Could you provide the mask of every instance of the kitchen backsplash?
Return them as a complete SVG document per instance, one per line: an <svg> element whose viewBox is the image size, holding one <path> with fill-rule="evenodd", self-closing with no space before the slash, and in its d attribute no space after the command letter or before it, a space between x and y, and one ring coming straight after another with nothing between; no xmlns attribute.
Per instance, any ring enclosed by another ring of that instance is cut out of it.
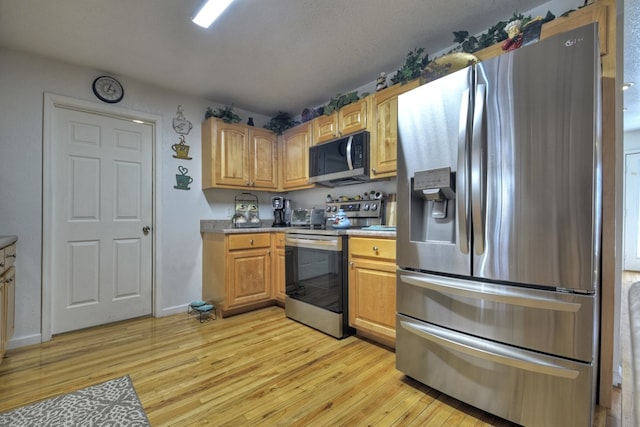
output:
<svg viewBox="0 0 640 427"><path fill-rule="evenodd" d="M261 220L273 220L271 201L272 196L279 195L291 200L292 208L324 208L326 196L330 195L335 199L341 196L351 197L361 196L372 191L388 194L396 192L396 178L389 180L382 180L333 188L320 186L311 189L294 191L287 193L274 193L258 191L248 192L257 196L259 205L259 215ZM229 219L233 216L235 208L234 203L236 196L243 192L237 190L217 189L203 190L206 199L211 209L211 217L201 219Z"/></svg>

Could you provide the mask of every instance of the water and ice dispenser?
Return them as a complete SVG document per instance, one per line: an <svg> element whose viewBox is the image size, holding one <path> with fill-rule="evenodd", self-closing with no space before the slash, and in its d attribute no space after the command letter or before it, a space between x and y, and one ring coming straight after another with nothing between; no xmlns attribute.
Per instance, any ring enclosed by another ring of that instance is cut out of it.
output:
<svg viewBox="0 0 640 427"><path fill-rule="evenodd" d="M456 173L451 171L450 167L440 168L415 172L411 180L412 189L411 204L411 217L410 224L412 240L417 241L425 241L455 243L456 237L456 220L455 216L456 206L455 179Z"/></svg>

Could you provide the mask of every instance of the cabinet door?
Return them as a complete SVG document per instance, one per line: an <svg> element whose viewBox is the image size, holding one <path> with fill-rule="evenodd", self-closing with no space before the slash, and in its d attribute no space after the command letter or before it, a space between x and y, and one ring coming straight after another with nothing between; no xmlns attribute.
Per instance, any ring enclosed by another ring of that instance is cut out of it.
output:
<svg viewBox="0 0 640 427"><path fill-rule="evenodd" d="M395 326L396 296L396 265L388 262L370 261L357 258L351 258L349 274L349 324L358 330L371 335L387 345L394 346L396 333Z"/></svg>
<svg viewBox="0 0 640 427"><path fill-rule="evenodd" d="M270 249L264 249L242 250L229 252L228 257L227 292L228 300L226 304L228 308L235 308L259 302L270 300L271 278L271 264Z"/></svg>
<svg viewBox="0 0 640 427"><path fill-rule="evenodd" d="M347 105L341 108L338 112L338 135L340 136L350 134L367 128L367 99L361 99L359 102Z"/></svg>
<svg viewBox="0 0 640 427"><path fill-rule="evenodd" d="M5 342L5 348L14 333L15 327L15 268L11 267L5 274L5 296L4 294L5 302L5 334L4 338Z"/></svg>
<svg viewBox="0 0 640 427"><path fill-rule="evenodd" d="M267 130L257 129L251 129L249 133L250 135L249 158L251 187L274 190L277 189L278 182L277 175L278 171L277 164L278 159L277 152L277 139L275 134Z"/></svg>
<svg viewBox="0 0 640 427"><path fill-rule="evenodd" d="M310 188L314 186L308 182L309 178L309 165L310 129L310 125L302 125L288 130L284 134L282 140L282 155L283 159L282 184L283 189L287 190L301 188Z"/></svg>
<svg viewBox="0 0 640 427"><path fill-rule="evenodd" d="M228 185L246 187L250 185L249 168L249 151L248 132L246 127L241 125L226 124L223 122L218 122L216 129L216 162L215 166L216 172L216 183L222 185Z"/></svg>
<svg viewBox="0 0 640 427"><path fill-rule="evenodd" d="M284 248L285 233L273 233L273 248L272 252L274 255L272 267L273 269L273 279L272 283L273 289L273 297L279 302L284 303L286 295L285 266L285 246Z"/></svg>
<svg viewBox="0 0 640 427"><path fill-rule="evenodd" d="M331 140L335 138L339 135L338 124L338 114L334 112L333 114L329 115L323 115L318 117L313 120L313 143L316 144L324 142Z"/></svg>
<svg viewBox="0 0 640 427"><path fill-rule="evenodd" d="M418 86L419 81L415 80L404 85L396 85L375 94L374 111L376 119L376 128L371 140L370 156L371 170L371 178L377 178L395 176L397 168L397 144L398 140L397 129L398 105L397 99L398 95Z"/></svg>

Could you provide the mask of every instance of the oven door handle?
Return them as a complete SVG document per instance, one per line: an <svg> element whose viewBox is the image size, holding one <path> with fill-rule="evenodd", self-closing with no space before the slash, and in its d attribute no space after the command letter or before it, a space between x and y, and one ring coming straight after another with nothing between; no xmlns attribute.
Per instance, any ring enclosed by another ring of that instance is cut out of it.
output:
<svg viewBox="0 0 640 427"><path fill-rule="evenodd" d="M307 238L293 237L287 236L285 242L285 246L300 247L315 249L335 251L341 251L342 249L340 242L340 239L332 239L328 240Z"/></svg>

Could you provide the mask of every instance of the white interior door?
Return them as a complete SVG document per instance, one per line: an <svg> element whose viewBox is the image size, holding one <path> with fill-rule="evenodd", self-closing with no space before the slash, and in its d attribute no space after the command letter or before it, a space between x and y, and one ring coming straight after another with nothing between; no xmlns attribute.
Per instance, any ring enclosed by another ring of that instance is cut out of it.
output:
<svg viewBox="0 0 640 427"><path fill-rule="evenodd" d="M52 334L59 333L149 314L152 306L152 235L149 230L152 219L152 126L129 120L56 106L53 113L52 128L53 157L52 190Z"/></svg>
<svg viewBox="0 0 640 427"><path fill-rule="evenodd" d="M624 270L640 271L640 240L639 236L640 226L640 153L631 153L625 155L625 181L624 186L625 190L624 201L625 205L624 232Z"/></svg>

